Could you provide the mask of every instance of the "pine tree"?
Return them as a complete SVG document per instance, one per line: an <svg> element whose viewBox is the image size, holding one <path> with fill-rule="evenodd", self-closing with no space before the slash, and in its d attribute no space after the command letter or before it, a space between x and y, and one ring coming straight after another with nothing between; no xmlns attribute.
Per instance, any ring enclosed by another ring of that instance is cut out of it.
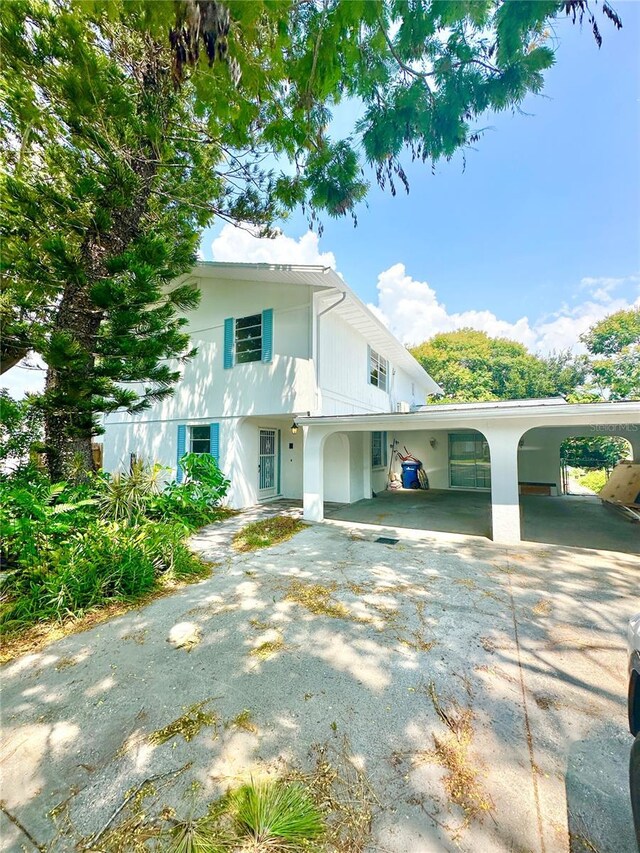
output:
<svg viewBox="0 0 640 853"><path fill-rule="evenodd" d="M477 119L486 111L512 108L543 85L543 73L555 61L547 26L555 16L566 13L591 24L598 44L601 36L586 0L519 2L495 0L325 0L321 2L246 0L13 0L0 10L0 42L3 70L0 140L3 152L2 191L2 370L30 349L39 352L48 366L46 389L39 403L45 416L45 440L50 476L60 478L79 460L87 470L91 465L91 436L100 430L101 415L120 409L134 413L170 392L180 373L180 361L193 355L179 312L196 304L197 296L187 283L172 285L192 268L200 231L217 217L257 225L263 234L300 204L314 225L320 212L333 216L352 215L368 190L360 151L381 186L395 194L398 181L409 191L401 157L406 155L433 164L478 141ZM365 115L347 139L333 140L327 133L332 107L348 97L365 104ZM601 11L619 28L621 20L605 1Z"/></svg>

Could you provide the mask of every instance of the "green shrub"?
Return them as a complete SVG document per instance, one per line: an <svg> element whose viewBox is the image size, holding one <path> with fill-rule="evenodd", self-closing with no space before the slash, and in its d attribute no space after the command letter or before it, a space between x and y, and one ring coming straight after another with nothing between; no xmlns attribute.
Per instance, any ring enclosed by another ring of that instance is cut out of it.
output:
<svg viewBox="0 0 640 853"><path fill-rule="evenodd" d="M149 512L152 517L174 520L178 520L191 529L201 526L213 520L215 512L228 491L230 482L220 470L213 456L209 454L199 454L187 453L179 460L185 476L183 483L172 482L167 485L163 492L150 501Z"/></svg>
<svg viewBox="0 0 640 853"><path fill-rule="evenodd" d="M81 615L108 602L133 600L166 583L201 576L209 571L206 565L190 551L185 540L191 530L210 521L230 485L212 458L188 454L182 461L187 476L184 484L171 483L162 491L162 466L136 463L128 475L97 474L79 485L64 483L51 484L42 472L28 466L10 475L0 475L0 534L2 538L3 568L8 570L0 584L0 632L8 633L40 620L57 619Z"/></svg>
<svg viewBox="0 0 640 853"><path fill-rule="evenodd" d="M97 515L96 502L88 486L72 486L66 483L51 484L46 476L30 465L9 476L0 476L0 537L4 557L9 567L35 565L40 563L45 553L63 543Z"/></svg>
<svg viewBox="0 0 640 853"><path fill-rule="evenodd" d="M592 470L582 474L577 477L578 482L583 486L598 494L608 480L607 471L600 469L598 470Z"/></svg>
<svg viewBox="0 0 640 853"><path fill-rule="evenodd" d="M0 632L7 633L38 620L51 619L61 620L70 616L79 616L91 609L109 602L131 600L150 592L163 581L201 576L209 570L184 544L184 529L167 524L147 521L133 527L123 522L108 522L97 520L59 546L41 553L41 565L16 570L6 577L0 588L4 602L0 612Z"/></svg>

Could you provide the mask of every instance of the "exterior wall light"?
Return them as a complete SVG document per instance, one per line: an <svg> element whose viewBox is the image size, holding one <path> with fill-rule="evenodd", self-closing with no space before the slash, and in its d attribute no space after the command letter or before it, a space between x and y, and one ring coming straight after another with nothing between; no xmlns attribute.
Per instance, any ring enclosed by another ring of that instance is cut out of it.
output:
<svg viewBox="0 0 640 853"><path fill-rule="evenodd" d="M435 449L437 446L437 441L434 437L430 438L429 443L432 449Z"/></svg>
<svg viewBox="0 0 640 853"><path fill-rule="evenodd" d="M291 432L293 435L297 434L299 428L296 422L294 421L292 424L291 428Z"/></svg>

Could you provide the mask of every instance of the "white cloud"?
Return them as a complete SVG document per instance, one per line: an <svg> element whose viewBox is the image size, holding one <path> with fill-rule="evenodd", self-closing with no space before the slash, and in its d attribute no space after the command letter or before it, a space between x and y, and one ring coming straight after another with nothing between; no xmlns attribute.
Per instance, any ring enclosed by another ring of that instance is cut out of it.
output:
<svg viewBox="0 0 640 853"><path fill-rule="evenodd" d="M303 264L328 266L335 269L336 261L332 252L320 252L318 236L310 230L297 239L281 234L273 238L255 237L250 228L239 228L227 223L212 243L213 260L218 261L256 263L266 263L290 265Z"/></svg>
<svg viewBox="0 0 640 853"><path fill-rule="evenodd" d="M407 274L403 264L397 263L378 276L378 304L369 306L397 337L407 344L419 343L438 333L468 327L483 331L493 337L500 336L517 340L533 351L547 352L570 348L577 352L583 349L578 342L579 336L600 319L613 312L640 304L640 295L633 303L623 298L613 298L612 291L624 284L637 284L640 280L639 276L631 276L624 279L586 278L581 281L581 289L590 291L588 300L573 308L564 306L550 315L531 321L526 315L512 322L499 319L492 311L474 309L456 313L449 313L444 303L439 300L436 292L427 282L417 281Z"/></svg>
<svg viewBox="0 0 640 853"><path fill-rule="evenodd" d="M585 277L581 279L580 286L581 291L587 290L596 301L601 302L612 301L612 292L624 284L635 283L640 282L640 276L633 275L631 276L615 278L611 277Z"/></svg>

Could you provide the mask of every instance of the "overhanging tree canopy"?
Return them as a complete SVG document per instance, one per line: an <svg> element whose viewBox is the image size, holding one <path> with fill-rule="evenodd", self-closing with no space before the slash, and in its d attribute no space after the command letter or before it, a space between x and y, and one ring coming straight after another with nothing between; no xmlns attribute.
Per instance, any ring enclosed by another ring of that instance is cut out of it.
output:
<svg viewBox="0 0 640 853"><path fill-rule="evenodd" d="M585 0L508 0L325 0L321 2L178 0L14 0L1 8L0 31L3 71L0 141L2 145L3 241L3 361L10 365L22 353L35 348L48 364L46 390L40 402L45 414L49 471L59 477L75 453L91 465L90 438L103 413L121 409L136 412L170 392L179 373L175 360L191 355L179 312L196 304L197 296L190 288L169 285L192 265L200 231L217 216L257 225L264 233L296 206L303 205L310 217L353 215L368 186L363 166L370 164L380 185L395 193L398 180L409 189L401 160L404 155L434 164L479 139L481 116L490 111L517 107L528 92L539 92L554 56L548 40L549 24L558 15L586 16L600 42L598 26ZM332 107L350 97L364 102L365 114L348 138L333 140L329 131ZM617 27L622 24L606 1L601 10Z"/></svg>

